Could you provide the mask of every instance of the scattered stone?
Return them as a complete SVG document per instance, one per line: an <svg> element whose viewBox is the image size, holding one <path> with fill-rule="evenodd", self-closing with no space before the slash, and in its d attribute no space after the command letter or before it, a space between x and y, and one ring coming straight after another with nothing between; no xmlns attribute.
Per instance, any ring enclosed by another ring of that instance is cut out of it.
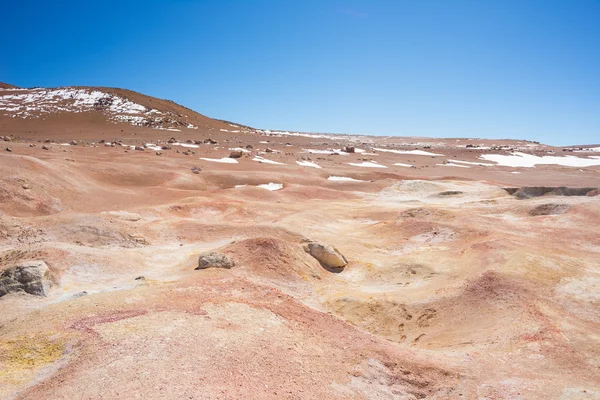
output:
<svg viewBox="0 0 600 400"><path fill-rule="evenodd" d="M49 150L49 147L45 145L44 144L41 148L44 150Z"/></svg>
<svg viewBox="0 0 600 400"><path fill-rule="evenodd" d="M185 156L190 155L193 153L191 151L187 150L182 153L182 154L187 155Z"/></svg>
<svg viewBox="0 0 600 400"><path fill-rule="evenodd" d="M77 293L70 297L73 299L79 298L87 295L88 294L87 291L82 291Z"/></svg>
<svg viewBox="0 0 600 400"><path fill-rule="evenodd" d="M196 166L192 168L191 167L191 171L195 174L199 174L201 172L201 168Z"/></svg>
<svg viewBox="0 0 600 400"><path fill-rule="evenodd" d="M450 190L449 191L445 191L438 193L438 196L453 196L463 194L463 192L462 191Z"/></svg>
<svg viewBox="0 0 600 400"><path fill-rule="evenodd" d="M30 142L29 147L35 147L35 144L31 143Z"/></svg>
<svg viewBox="0 0 600 400"><path fill-rule="evenodd" d="M8 147L4 149L6 150L4 151L10 152L14 151L10 148Z"/></svg>
<svg viewBox="0 0 600 400"><path fill-rule="evenodd" d="M76 145L79 143L75 140L72 140L70 143L70 145Z"/></svg>
<svg viewBox="0 0 600 400"><path fill-rule="evenodd" d="M47 296L51 285L49 269L44 261L29 261L5 270L0 274L0 297L12 292L24 292L35 295L42 296Z"/></svg>
<svg viewBox="0 0 600 400"><path fill-rule="evenodd" d="M355 153L355 147L351 146L347 146L344 148L344 152L349 153Z"/></svg>
<svg viewBox="0 0 600 400"><path fill-rule="evenodd" d="M161 149L164 150L171 150L171 147L166 145L164 146L162 146Z"/></svg>
<svg viewBox="0 0 600 400"><path fill-rule="evenodd" d="M156 151L156 155L160 156L160 155L164 154L160 151Z"/></svg>
<svg viewBox="0 0 600 400"><path fill-rule="evenodd" d="M235 150L230 153L229 158L241 158L243 154L243 152L239 150Z"/></svg>
<svg viewBox="0 0 600 400"><path fill-rule="evenodd" d="M145 280L145 277L143 276L139 276L134 279L136 280Z"/></svg>
<svg viewBox="0 0 600 400"><path fill-rule="evenodd" d="M266 151L268 153L273 153L274 151L270 148L266 148L265 152Z"/></svg>
<svg viewBox="0 0 600 400"><path fill-rule="evenodd" d="M30 185L26 183L22 185L22 188L26 190L30 189Z"/></svg>
<svg viewBox="0 0 600 400"><path fill-rule="evenodd" d="M247 144L249 145L246 145L246 149L253 149L253 146L251 144Z"/></svg>
<svg viewBox="0 0 600 400"><path fill-rule="evenodd" d="M177 140L173 137L171 137L168 141L169 144L176 143L177 143Z"/></svg>
<svg viewBox="0 0 600 400"><path fill-rule="evenodd" d="M194 269L197 270L211 268L220 268L229 269L235 266L235 261L228 256L222 253L218 252L208 252L200 255L198 263L198 267Z"/></svg>
<svg viewBox="0 0 600 400"><path fill-rule="evenodd" d="M210 138L207 139L203 141L205 142L203 143L208 144L218 144L218 142L214 140L213 140Z"/></svg>
<svg viewBox="0 0 600 400"><path fill-rule="evenodd" d="M135 150L138 151L144 151L144 148L140 146L135 146Z"/></svg>
<svg viewBox="0 0 600 400"><path fill-rule="evenodd" d="M346 266L348 262L346 259L335 247L315 242L309 242L304 245L305 251L316 259L324 266L328 268L342 268Z"/></svg>

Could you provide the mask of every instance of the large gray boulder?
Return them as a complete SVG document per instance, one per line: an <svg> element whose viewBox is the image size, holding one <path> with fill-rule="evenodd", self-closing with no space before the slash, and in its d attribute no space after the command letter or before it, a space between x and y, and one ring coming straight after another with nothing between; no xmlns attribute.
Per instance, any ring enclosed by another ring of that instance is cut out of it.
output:
<svg viewBox="0 0 600 400"><path fill-rule="evenodd" d="M46 296L50 289L51 283L49 269L44 261L30 261L23 262L19 265L4 270L0 275L0 297L12 292L18 292L22 291L33 295Z"/></svg>
<svg viewBox="0 0 600 400"><path fill-rule="evenodd" d="M222 268L229 269L235 266L235 261L223 253L217 252L208 252L200 255L198 263L198 267L194 269L197 270L211 268Z"/></svg>
<svg viewBox="0 0 600 400"><path fill-rule="evenodd" d="M345 267L348 262L346 259L335 247L315 242L310 242L304 245L305 251L320 262L324 267L336 269Z"/></svg>

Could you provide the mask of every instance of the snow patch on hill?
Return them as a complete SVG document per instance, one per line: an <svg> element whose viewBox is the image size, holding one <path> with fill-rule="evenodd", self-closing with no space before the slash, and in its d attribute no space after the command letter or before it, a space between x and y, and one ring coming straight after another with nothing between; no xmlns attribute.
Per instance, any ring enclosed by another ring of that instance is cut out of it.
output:
<svg viewBox="0 0 600 400"><path fill-rule="evenodd" d="M116 96L99 90L80 88L67 87L51 89L41 88L12 90L0 90L0 114L6 115L10 117L27 119L42 118L49 114L58 113L81 113L93 111L102 111L112 122L125 122L133 125L160 128L171 127L174 123L193 129L197 128L186 122L176 120L174 114L153 109L149 109L144 106L122 97Z"/></svg>

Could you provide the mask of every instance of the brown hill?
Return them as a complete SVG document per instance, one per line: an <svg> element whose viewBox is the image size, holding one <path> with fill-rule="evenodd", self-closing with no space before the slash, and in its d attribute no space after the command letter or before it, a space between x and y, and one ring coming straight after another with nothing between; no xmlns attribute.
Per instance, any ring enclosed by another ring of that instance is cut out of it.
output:
<svg viewBox="0 0 600 400"><path fill-rule="evenodd" d="M129 90L114 88L81 86L77 87L41 88L22 89L12 85L1 83L0 88L0 135L23 136L29 138L44 138L59 139L74 138L99 140L126 134L150 136L160 130L179 132L211 134L240 127L225 121L212 119L171 101L153 97Z"/></svg>
<svg viewBox="0 0 600 400"><path fill-rule="evenodd" d="M20 87L17 87L17 86L2 82L0 82L0 89L17 89Z"/></svg>

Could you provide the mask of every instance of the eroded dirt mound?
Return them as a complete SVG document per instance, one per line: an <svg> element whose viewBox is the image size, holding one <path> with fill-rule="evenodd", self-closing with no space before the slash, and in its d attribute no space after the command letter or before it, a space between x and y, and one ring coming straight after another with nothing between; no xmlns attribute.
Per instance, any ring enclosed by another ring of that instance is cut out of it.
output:
<svg viewBox="0 0 600 400"><path fill-rule="evenodd" d="M257 237L236 242L226 248L222 251L231 256L239 267L246 269L256 275L274 279L291 280L300 280L321 279L325 274L323 269L316 260L305 252L300 243L293 243L274 237Z"/></svg>
<svg viewBox="0 0 600 400"><path fill-rule="evenodd" d="M569 206L564 204L549 203L545 204L541 204L533 208L529 211L529 215L534 216L550 215L554 215L561 214L565 212L569 209Z"/></svg>

